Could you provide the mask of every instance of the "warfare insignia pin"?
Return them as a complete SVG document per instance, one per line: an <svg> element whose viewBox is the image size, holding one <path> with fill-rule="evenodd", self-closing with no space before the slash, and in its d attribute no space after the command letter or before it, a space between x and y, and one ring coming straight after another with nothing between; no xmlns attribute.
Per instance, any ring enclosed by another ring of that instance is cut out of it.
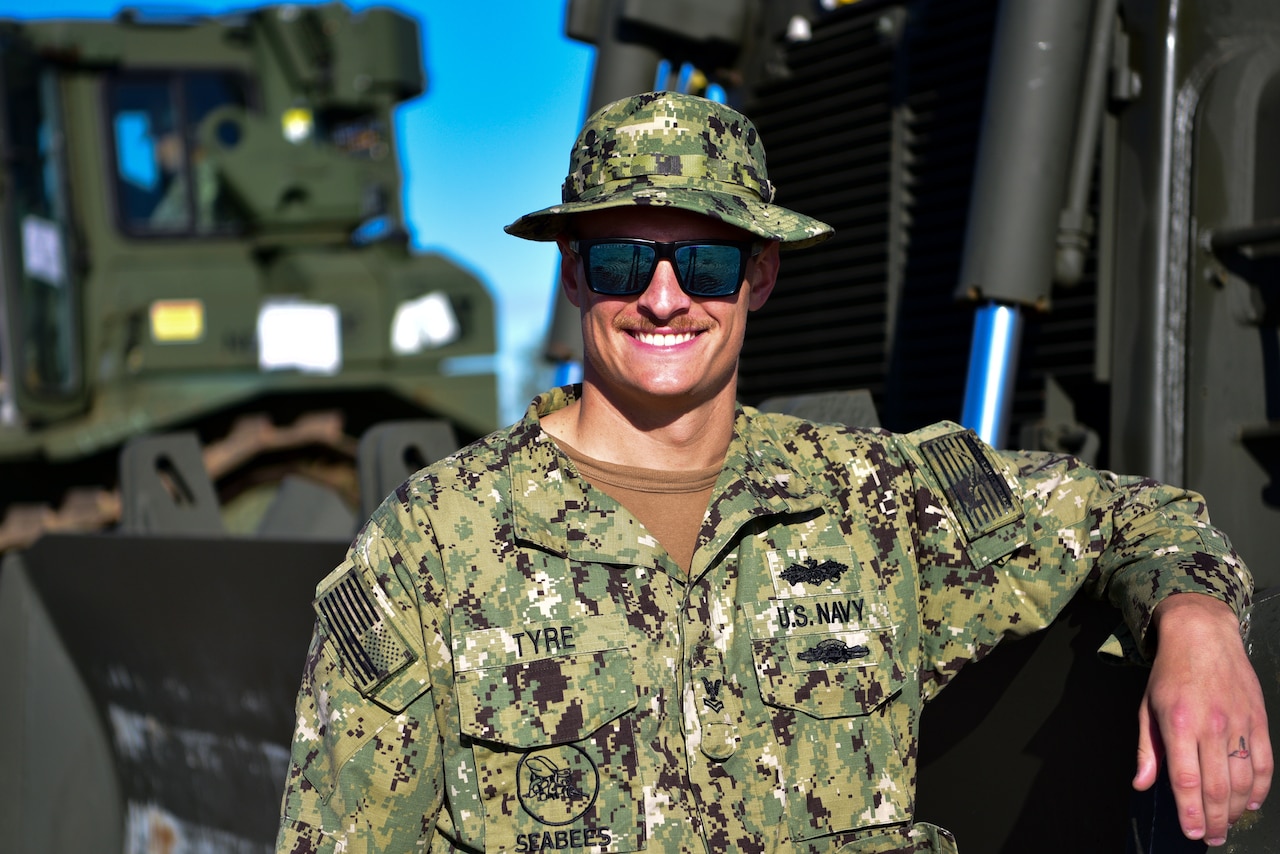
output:
<svg viewBox="0 0 1280 854"><path fill-rule="evenodd" d="M815 558L809 557L801 564L792 564L780 573L780 578L793 585L802 583L809 584L817 584L829 581L834 583L839 581L840 577L848 570L848 566L831 559L820 562Z"/></svg>
<svg viewBox="0 0 1280 854"><path fill-rule="evenodd" d="M861 644L850 646L837 639L828 639L820 642L809 650L798 653L797 657L808 663L839 664L845 663L866 657L871 653L867 646Z"/></svg>

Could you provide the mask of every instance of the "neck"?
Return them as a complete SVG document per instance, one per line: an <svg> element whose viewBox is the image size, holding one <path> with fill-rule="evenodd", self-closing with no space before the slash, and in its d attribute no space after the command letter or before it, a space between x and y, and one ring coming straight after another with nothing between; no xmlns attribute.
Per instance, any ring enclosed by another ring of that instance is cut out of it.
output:
<svg viewBox="0 0 1280 854"><path fill-rule="evenodd" d="M735 383L723 393L692 408L674 405L665 409L657 405L629 406L612 399L588 382L584 382L581 399L567 407L541 418L543 429L587 456L607 462L644 468L685 470L719 465L723 460L732 436L735 413Z"/></svg>

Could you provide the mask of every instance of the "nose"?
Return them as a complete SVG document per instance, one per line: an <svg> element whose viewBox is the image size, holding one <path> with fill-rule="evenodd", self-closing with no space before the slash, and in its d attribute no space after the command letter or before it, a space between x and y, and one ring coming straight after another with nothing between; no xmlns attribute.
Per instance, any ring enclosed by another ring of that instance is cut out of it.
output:
<svg viewBox="0 0 1280 854"><path fill-rule="evenodd" d="M667 259L661 259L647 288L640 296L638 307L656 320L661 321L688 310L691 301L688 295L681 289L671 262Z"/></svg>

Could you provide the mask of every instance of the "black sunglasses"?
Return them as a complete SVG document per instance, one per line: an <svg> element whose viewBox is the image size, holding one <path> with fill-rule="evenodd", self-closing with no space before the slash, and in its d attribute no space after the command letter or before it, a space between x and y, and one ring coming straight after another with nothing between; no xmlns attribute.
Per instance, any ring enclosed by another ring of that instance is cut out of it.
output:
<svg viewBox="0 0 1280 854"><path fill-rule="evenodd" d="M761 242L711 239L667 242L628 238L604 238L570 241L570 248L582 258L586 285L595 293L615 296L640 294L649 286L660 259L671 261L679 285L686 294L695 297L726 297L737 293L744 279L747 261L764 249Z"/></svg>

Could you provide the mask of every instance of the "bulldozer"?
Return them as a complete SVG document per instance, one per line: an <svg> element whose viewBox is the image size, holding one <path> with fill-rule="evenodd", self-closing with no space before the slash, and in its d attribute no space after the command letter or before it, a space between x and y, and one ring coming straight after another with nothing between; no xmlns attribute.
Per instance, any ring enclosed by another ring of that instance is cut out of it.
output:
<svg viewBox="0 0 1280 854"><path fill-rule="evenodd" d="M589 109L651 89L675 89L726 101L750 117L762 133L778 202L834 225L833 238L785 260L767 307L752 316L740 362L739 395L744 403L903 432L943 419L957 420L994 444L1069 453L1112 471L1147 475L1199 491L1252 570L1258 590L1249 644L1267 696L1273 742L1280 739L1280 665L1275 644L1280 562L1280 314L1276 314L1280 248L1280 5L1265 0L722 0L570 0L565 32L597 49ZM1080 601L1039 637L1004 645L969 669L924 712L915 816L954 830L961 852L1204 852L1178 833L1168 786L1131 798L1142 669L1107 667L1092 659L1117 619L1094 602ZM1268 803L1233 830L1227 851L1280 851L1280 811ZM563 299L556 308L545 351L555 359L581 358L576 312ZM854 389L871 396L870 415L851 421L828 402Z"/></svg>
<svg viewBox="0 0 1280 854"><path fill-rule="evenodd" d="M331 6L272 6L214 17L127 12L109 20L0 21L0 678L6 694L0 706L0 850L8 852L256 851L272 847L293 719L292 706L311 628L313 587L339 560L361 517L413 469L496 427L495 317L485 283L443 255L414 253L404 226L393 111L427 87L417 21L397 11Z"/></svg>
<svg viewBox="0 0 1280 854"><path fill-rule="evenodd" d="M3 503L36 506L52 528L74 527L83 508L113 503L98 494L62 510L58 506L73 488L112 481L119 447L133 436L176 430L196 431L216 482L232 477L254 456L322 445L349 459L354 441L372 424L394 418L435 417L474 437L496 427L496 383L492 371L464 367L496 348L493 303L481 281L442 255L411 253L404 225L392 110L425 90L417 22L385 8L355 14L338 4L315 7L283 6L216 18L182 18L126 13L116 19L0 23L0 143L5 153L0 238L4 288L0 292L0 465L5 467ZM29 541L12 519L0 548ZM119 515L110 508L92 529Z"/></svg>

